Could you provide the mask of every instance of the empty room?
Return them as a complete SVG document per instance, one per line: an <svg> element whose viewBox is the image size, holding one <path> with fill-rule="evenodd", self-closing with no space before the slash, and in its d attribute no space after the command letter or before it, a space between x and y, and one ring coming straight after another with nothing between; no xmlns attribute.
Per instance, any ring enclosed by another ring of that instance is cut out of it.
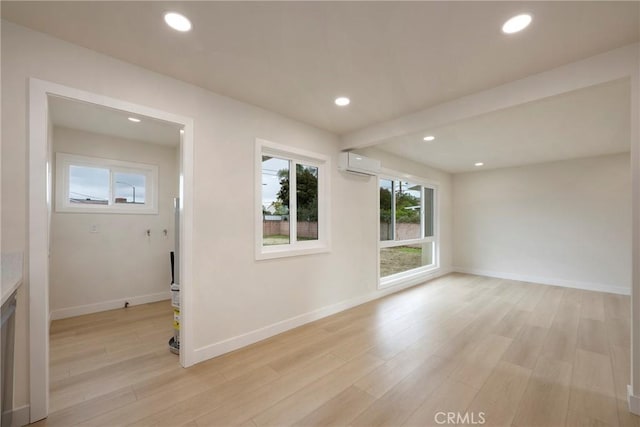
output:
<svg viewBox="0 0 640 427"><path fill-rule="evenodd" d="M0 426L427 426L450 425L537 426L635 426L640 418L640 2L314 2L128 2L1 1L1 164L2 334L0 360Z"/></svg>

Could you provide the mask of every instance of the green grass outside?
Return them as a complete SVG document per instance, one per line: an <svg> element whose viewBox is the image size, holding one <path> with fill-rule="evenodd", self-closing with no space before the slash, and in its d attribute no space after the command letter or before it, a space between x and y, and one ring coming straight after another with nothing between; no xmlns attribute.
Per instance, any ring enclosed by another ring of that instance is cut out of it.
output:
<svg viewBox="0 0 640 427"><path fill-rule="evenodd" d="M289 236L285 235L271 235L263 237L263 246L271 246L276 245L289 244L290 240ZM298 241L317 240L317 238L301 237L296 238Z"/></svg>
<svg viewBox="0 0 640 427"><path fill-rule="evenodd" d="M290 242L289 237L290 236L284 235L270 235L268 236L264 236L263 239L263 246L280 245L284 244L288 244Z"/></svg>
<svg viewBox="0 0 640 427"><path fill-rule="evenodd" d="M400 247L396 247L395 249L396 251L411 254L421 254L422 250L421 248L418 248L406 246L402 246Z"/></svg>
<svg viewBox="0 0 640 427"><path fill-rule="evenodd" d="M380 276L385 277L394 274L410 270L422 266L422 250L420 247L400 246L401 247L382 248L380 251Z"/></svg>

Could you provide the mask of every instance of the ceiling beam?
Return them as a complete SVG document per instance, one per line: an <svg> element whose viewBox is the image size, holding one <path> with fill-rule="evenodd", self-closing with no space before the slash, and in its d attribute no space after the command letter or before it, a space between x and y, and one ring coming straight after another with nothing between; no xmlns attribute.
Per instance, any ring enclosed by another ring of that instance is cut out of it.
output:
<svg viewBox="0 0 640 427"><path fill-rule="evenodd" d="M560 67L448 102L395 119L374 125L341 136L341 149L346 150L375 145L385 142L397 137L429 130L465 119L571 91L630 76L636 71L640 44L635 43Z"/></svg>

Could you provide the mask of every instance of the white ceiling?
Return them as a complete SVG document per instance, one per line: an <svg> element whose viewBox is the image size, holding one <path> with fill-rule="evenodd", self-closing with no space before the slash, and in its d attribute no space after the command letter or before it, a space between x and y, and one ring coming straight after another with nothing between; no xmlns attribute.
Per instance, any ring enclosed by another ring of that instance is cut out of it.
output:
<svg viewBox="0 0 640 427"><path fill-rule="evenodd" d="M54 126L64 127L121 138L171 146L178 146L180 139L180 125L138 115L133 115L124 111L116 110L93 104L51 96L49 100L49 108L51 120ZM127 117L135 117L141 119L139 123L130 122Z"/></svg>
<svg viewBox="0 0 640 427"><path fill-rule="evenodd" d="M420 133L401 137L377 146L378 148L451 173L478 170L473 163L484 162L482 169L489 169L624 152L630 151L630 79L623 79L547 98L465 120L439 128L427 129ZM422 141L425 135L434 135L436 139L430 142Z"/></svg>
<svg viewBox="0 0 640 427"><path fill-rule="evenodd" d="M429 107L637 41L639 37L639 2L55 2L20 2L2 1L2 18L237 99L266 108L334 132L342 134ZM509 16L526 11L533 14L535 20L525 32L508 36L501 33L500 26ZM162 14L169 9L183 12L193 21L194 29L189 33L178 33L163 25ZM345 109L332 104L336 95L350 95L353 104Z"/></svg>

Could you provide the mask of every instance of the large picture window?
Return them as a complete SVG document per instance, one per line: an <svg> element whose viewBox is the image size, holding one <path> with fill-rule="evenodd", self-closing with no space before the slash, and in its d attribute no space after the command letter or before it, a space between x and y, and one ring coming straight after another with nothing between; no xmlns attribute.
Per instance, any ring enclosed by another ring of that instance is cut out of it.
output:
<svg viewBox="0 0 640 427"><path fill-rule="evenodd" d="M437 203L435 186L391 177L380 177L379 182L379 235L380 287L392 285L399 280L437 268L438 264L437 252L438 248L436 214Z"/></svg>
<svg viewBox="0 0 640 427"><path fill-rule="evenodd" d="M157 197L157 186L158 166L62 153L56 153L56 212L93 213L129 213L158 214Z"/></svg>
<svg viewBox="0 0 640 427"><path fill-rule="evenodd" d="M258 169L256 176L256 195L258 203L258 212L256 226L256 259L263 259L323 252L329 250L328 191L327 173L329 160L326 156L290 148L262 140L256 140L256 154Z"/></svg>

